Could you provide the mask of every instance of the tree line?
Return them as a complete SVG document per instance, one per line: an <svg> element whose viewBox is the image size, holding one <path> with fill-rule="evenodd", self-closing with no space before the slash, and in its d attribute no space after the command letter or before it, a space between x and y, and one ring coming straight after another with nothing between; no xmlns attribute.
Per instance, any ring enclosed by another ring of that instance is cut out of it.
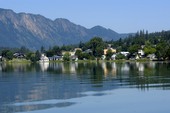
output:
<svg viewBox="0 0 170 113"><path fill-rule="evenodd" d="M91 41L85 42L80 42L79 44L71 45L67 45L50 47L47 49L42 46L40 50L35 51L31 51L25 47L24 46L18 49L19 48L0 48L0 55L8 60L12 60L14 57L13 55L15 52L22 53L26 56L23 56L28 60L32 60L30 61L35 62L39 60L42 53L46 54L47 57L51 57L55 55L61 56L62 55L62 51L73 51L75 47L76 48L80 48L83 50L77 50L75 54L81 60L86 59L90 59L92 60L96 58L99 59L101 58L103 54L103 50L108 47L108 44L110 44L112 48L116 49L117 53L123 51L128 51L130 54L126 57L120 54L117 55L117 59L127 59L131 57L132 55L137 54L138 50L142 48L145 53L145 57L150 54L155 54L159 60L163 60L170 59L170 31L164 31L152 33L148 33L148 31L141 30L136 33L137 34L131 35L130 35L126 38L122 39L122 38L116 41L110 40L112 41L104 41L99 37L95 37L90 40ZM106 58L108 61L113 54L112 51L107 50ZM68 53L66 56L69 57Z"/></svg>

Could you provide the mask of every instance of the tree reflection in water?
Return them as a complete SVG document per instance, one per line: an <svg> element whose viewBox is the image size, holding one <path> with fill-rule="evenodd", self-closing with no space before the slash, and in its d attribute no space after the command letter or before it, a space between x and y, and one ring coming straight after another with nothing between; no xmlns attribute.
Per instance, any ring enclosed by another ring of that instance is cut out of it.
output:
<svg viewBox="0 0 170 113"><path fill-rule="evenodd" d="M121 88L138 88L143 90L152 88L161 89L170 89L170 67L169 63L163 62L149 62L145 63L139 62L125 62L121 63L109 62L95 62L91 63L83 62L85 63L72 62L66 63L58 63L24 64L10 64L0 63L0 87L1 91L0 96L0 110L2 111L8 110L3 106L10 103L25 102L44 100L57 99L65 99L76 98L86 96L80 92L95 91L100 91L111 90ZM22 111L23 107L26 111L26 108L31 109L40 109L52 107L59 105L57 103L52 105L44 105L30 106L25 106L13 108L10 112L13 111ZM73 105L70 103L67 105Z"/></svg>

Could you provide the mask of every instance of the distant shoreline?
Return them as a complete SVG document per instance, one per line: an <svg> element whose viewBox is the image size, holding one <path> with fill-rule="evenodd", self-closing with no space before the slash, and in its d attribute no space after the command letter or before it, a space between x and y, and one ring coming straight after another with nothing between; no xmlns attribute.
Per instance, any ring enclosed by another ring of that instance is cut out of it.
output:
<svg viewBox="0 0 170 113"><path fill-rule="evenodd" d="M34 63L38 63L67 63L71 62L84 63L85 62L90 63L99 62L97 63L106 62L113 62L117 63L128 62L170 62L169 60L154 60L144 59L141 59L137 60L97 60L99 61L95 60L85 60L71 61L64 61L58 60L46 62L40 62L38 61ZM34 62L29 61L31 60L21 59L12 59L14 60L5 61L1 61L1 63L5 62L6 63L32 63Z"/></svg>

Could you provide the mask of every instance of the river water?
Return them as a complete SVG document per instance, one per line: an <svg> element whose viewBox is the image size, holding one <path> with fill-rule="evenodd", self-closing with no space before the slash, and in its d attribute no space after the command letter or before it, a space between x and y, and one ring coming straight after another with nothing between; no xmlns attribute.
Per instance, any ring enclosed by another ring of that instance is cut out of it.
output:
<svg viewBox="0 0 170 113"><path fill-rule="evenodd" d="M59 113L169 113L170 111L170 62L135 62L113 63L115 62L83 63L73 62L71 63L52 63L30 64L10 64L0 63L0 113Z"/></svg>

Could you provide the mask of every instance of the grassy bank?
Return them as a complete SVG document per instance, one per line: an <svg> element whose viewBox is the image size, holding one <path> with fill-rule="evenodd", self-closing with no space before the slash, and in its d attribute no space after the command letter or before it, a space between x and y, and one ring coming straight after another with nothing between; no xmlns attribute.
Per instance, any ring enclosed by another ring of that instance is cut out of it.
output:
<svg viewBox="0 0 170 113"><path fill-rule="evenodd" d="M31 63L31 61L24 59L12 59L14 60L4 61L7 63Z"/></svg>

